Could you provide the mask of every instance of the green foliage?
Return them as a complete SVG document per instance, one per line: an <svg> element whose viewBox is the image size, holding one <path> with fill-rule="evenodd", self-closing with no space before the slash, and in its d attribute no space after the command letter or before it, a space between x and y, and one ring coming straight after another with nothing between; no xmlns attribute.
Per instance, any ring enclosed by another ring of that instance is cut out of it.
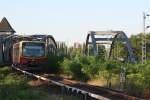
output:
<svg viewBox="0 0 150 100"><path fill-rule="evenodd" d="M71 57L70 59L66 58L64 60L62 64L62 69L64 73L72 75L73 78L78 79L83 79L83 80L96 78L97 77L102 73L104 74L103 71L107 71L107 74L110 73L115 73L115 74L119 73L119 65L117 65L118 63L113 61L109 61L105 62L105 61L98 58L99 57L90 56L80 55L82 54L78 53L77 54ZM108 76L109 75L104 75L104 76Z"/></svg>
<svg viewBox="0 0 150 100"><path fill-rule="evenodd" d="M98 58L102 60L105 60L106 58L106 53L105 46L101 45L97 45L98 54Z"/></svg>
<svg viewBox="0 0 150 100"><path fill-rule="evenodd" d="M70 70L70 66L71 66L73 62L70 60L66 58L65 58L61 66L62 66L64 73L70 75L68 74L72 74L72 72Z"/></svg>
<svg viewBox="0 0 150 100"><path fill-rule="evenodd" d="M146 88L150 89L150 77L149 79L150 73L150 61L148 61L143 67L142 65L143 69L142 67L142 72L141 73L143 74L145 87Z"/></svg>
<svg viewBox="0 0 150 100"><path fill-rule="evenodd" d="M0 68L0 74L2 75L6 75L10 73L12 71L10 67L4 67Z"/></svg>
<svg viewBox="0 0 150 100"><path fill-rule="evenodd" d="M62 63L62 70L69 75L71 75L73 78L81 80L90 80L94 78L101 77L103 77L106 81L107 79L107 85L110 86L111 86L111 82L114 77L119 76L122 69L120 68L124 68L126 77L125 75L126 80L124 84L124 89L125 89L127 93L137 96L139 96L143 94L144 93L144 89L150 89L150 77L149 79L150 71L150 62L147 62L147 64L141 65L142 64L137 64L123 63L111 60L108 60L106 61L98 59L98 57L90 56L86 56L82 55L79 53L76 54L69 58L65 58L63 62Z"/></svg>
<svg viewBox="0 0 150 100"><path fill-rule="evenodd" d="M141 95L144 94L144 90L146 89L150 90L150 81L149 77L150 73L150 63L148 60L147 63L143 64L144 65L140 64L126 64L126 77L125 88L127 92L133 95L139 96L143 96Z"/></svg>
<svg viewBox="0 0 150 100"><path fill-rule="evenodd" d="M38 90L33 90L25 88L27 89L23 89L19 87L21 86L12 85L4 85L0 87L0 91L1 89L0 94L0 98L3 98L3 100L45 100L49 98L45 95L46 94Z"/></svg>
<svg viewBox="0 0 150 100"><path fill-rule="evenodd" d="M60 71L60 65L62 61L63 63L64 57L68 57L64 55L54 55L56 54L52 55L54 54L49 54L48 57L48 61L44 64L44 68L48 70L46 71L49 71L53 73L56 73Z"/></svg>
<svg viewBox="0 0 150 100"><path fill-rule="evenodd" d="M141 96L143 94L144 88L145 88L143 82L144 84L144 78L142 74L138 73L136 74L131 74L127 75L126 86L125 84L126 90L129 94L130 94L138 96Z"/></svg>
<svg viewBox="0 0 150 100"><path fill-rule="evenodd" d="M99 46L98 47L98 54L100 54L96 57L90 56L85 56L81 54L81 50L76 49L72 49L72 52L69 54L72 55L68 58L64 58L66 59L62 62L62 68L64 71L64 72L69 74L73 76L74 78L79 79L79 78L83 79L83 77L86 77L86 79L91 79L99 77L103 77L105 79L110 82L113 77L117 76L119 77L122 70L122 67L125 71L125 78L126 80L124 84L124 89L129 93L138 96L142 96L143 93L145 89L146 89L150 90L150 77L149 79L150 71L150 63L148 60L147 63L143 65L139 64L141 61L141 34L137 34L139 35L132 35L129 39L135 55L136 56L137 64L130 64L129 59L129 53L127 52L127 48L123 42L119 39L116 40L112 51L111 60L108 60L104 59L106 55L102 55L105 54L106 54L106 52L103 47ZM150 34L149 32L146 36L147 42L146 40L147 50L147 57L149 60L150 56ZM92 49L93 48L89 47L88 52L89 55L91 55L92 51ZM124 64L123 62L117 62L120 58L124 60Z"/></svg>
<svg viewBox="0 0 150 100"><path fill-rule="evenodd" d="M69 59L66 58L63 62L62 65L64 72L68 74L69 72L74 78L79 79L80 79L84 80L93 78L97 75L98 75L100 68L99 61L96 57L90 56L84 56L80 54L77 54L73 57L72 57Z"/></svg>
<svg viewBox="0 0 150 100"><path fill-rule="evenodd" d="M142 54L141 47L142 46L141 41L141 36L142 38L141 33L140 33L136 35L132 35L130 38L130 41L134 51L134 53L139 63L140 61L141 63L141 58ZM146 45L147 57L149 60L150 56L150 52L149 54L150 48L150 33L147 33L146 36Z"/></svg>
<svg viewBox="0 0 150 100"><path fill-rule="evenodd" d="M133 49L133 51L136 57L138 62L142 61L141 60L141 54L142 56L141 51L141 34L137 34L139 35L133 35L130 37L130 41Z"/></svg>
<svg viewBox="0 0 150 100"><path fill-rule="evenodd" d="M47 100L48 98L48 97L45 92L43 92L37 89L33 89L26 83L28 82L27 78L26 78L21 75L19 75L19 76L14 73L12 73L12 71L10 67L2 67L4 68L0 68L0 98L3 100Z"/></svg>
<svg viewBox="0 0 150 100"><path fill-rule="evenodd" d="M72 76L77 79L82 80L86 80L87 78L83 71L82 72L82 68L83 66L79 63L75 62L74 61L70 67L70 71L72 72Z"/></svg>
<svg viewBox="0 0 150 100"><path fill-rule="evenodd" d="M96 60L96 57L91 56L85 57L85 56L81 58L81 62L80 62L82 65L83 66L82 71L91 79L96 77L97 74L98 76L100 69L100 62L97 58Z"/></svg>
<svg viewBox="0 0 150 100"><path fill-rule="evenodd" d="M105 64L106 70L111 71L113 73L115 73L116 72L117 74L120 69L120 63L112 60L107 60L107 62L105 62Z"/></svg>

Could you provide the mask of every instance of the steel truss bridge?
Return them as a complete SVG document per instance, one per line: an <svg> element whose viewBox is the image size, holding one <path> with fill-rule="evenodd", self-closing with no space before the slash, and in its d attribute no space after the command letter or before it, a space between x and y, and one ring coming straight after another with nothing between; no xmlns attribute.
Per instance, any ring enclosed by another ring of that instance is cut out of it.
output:
<svg viewBox="0 0 150 100"><path fill-rule="evenodd" d="M102 45L104 45L106 47L107 45L107 50L106 52L108 53L108 57L109 59L112 54L112 51L115 44L115 42L117 39L121 39L124 44L126 45L128 53L129 53L129 58L130 62L136 63L134 62L136 62L134 53L128 38L126 34L122 31L90 31L87 36L86 41L86 47L85 51L86 55L88 53L88 49L91 44L92 50L92 54L95 56L99 55L98 54L97 44Z"/></svg>

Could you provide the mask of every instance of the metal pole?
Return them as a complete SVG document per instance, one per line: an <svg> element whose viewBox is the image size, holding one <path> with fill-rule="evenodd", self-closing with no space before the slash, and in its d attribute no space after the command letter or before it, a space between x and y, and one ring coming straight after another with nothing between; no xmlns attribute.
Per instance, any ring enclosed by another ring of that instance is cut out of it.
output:
<svg viewBox="0 0 150 100"><path fill-rule="evenodd" d="M93 51L94 56L97 56L97 50L95 37L95 32L91 32L91 37L92 41Z"/></svg>
<svg viewBox="0 0 150 100"><path fill-rule="evenodd" d="M143 14L143 33L141 34L142 36L142 63L143 65L146 59L146 42L145 29L145 21L146 17L144 11Z"/></svg>
<svg viewBox="0 0 150 100"><path fill-rule="evenodd" d="M143 11L143 33L141 34L142 36L142 60L141 58L142 61L142 65L144 62L144 39L145 27L145 13Z"/></svg>

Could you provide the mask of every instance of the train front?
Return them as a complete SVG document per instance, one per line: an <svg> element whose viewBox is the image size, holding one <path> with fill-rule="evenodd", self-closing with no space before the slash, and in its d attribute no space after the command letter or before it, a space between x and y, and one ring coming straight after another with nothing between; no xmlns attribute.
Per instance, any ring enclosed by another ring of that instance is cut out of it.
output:
<svg viewBox="0 0 150 100"><path fill-rule="evenodd" d="M33 66L36 65L41 65L45 63L46 63L47 59L46 55L46 51L45 42L35 41L26 41L22 42L22 56L20 58L20 63L23 65Z"/></svg>

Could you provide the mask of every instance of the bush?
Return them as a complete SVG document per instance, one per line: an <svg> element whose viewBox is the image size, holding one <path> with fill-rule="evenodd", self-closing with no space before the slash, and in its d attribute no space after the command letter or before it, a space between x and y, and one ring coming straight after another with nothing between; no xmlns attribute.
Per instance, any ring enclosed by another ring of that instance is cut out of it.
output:
<svg viewBox="0 0 150 100"><path fill-rule="evenodd" d="M141 96L143 95L145 90L150 90L150 77L149 79L150 71L150 62L149 60L146 64L140 65L142 64L137 64L123 63L111 60L107 60L107 61L99 59L99 57L89 56L81 55L80 53L76 53L69 58L65 58L63 62L61 63L62 67L62 69L64 72L65 73L72 76L73 78L81 80L86 80L95 78L100 77L102 77L107 80L107 85L110 86L111 86L112 77L113 78L117 76L117 77L119 76L121 71L125 71L125 77L126 79L124 83L124 86L127 93L137 96ZM119 78L118 81L119 83Z"/></svg>
<svg viewBox="0 0 150 100"><path fill-rule="evenodd" d="M68 75L73 73L71 71L70 69L70 65L71 66L73 62L70 60L66 58L65 58L62 64L61 65L63 72Z"/></svg>
<svg viewBox="0 0 150 100"><path fill-rule="evenodd" d="M150 89L150 77L149 79L150 73L150 62L149 62L144 66L143 67L142 73L144 77L144 82L146 83L144 83L146 88Z"/></svg>
<svg viewBox="0 0 150 100"><path fill-rule="evenodd" d="M144 83L144 76L143 78L142 74L138 73L137 74L133 74L127 75L127 80L126 81L125 88L128 93L132 95L138 96L142 96L143 92L145 87L143 83Z"/></svg>
<svg viewBox="0 0 150 100"><path fill-rule="evenodd" d="M79 63L75 62L73 62L70 67L70 71L72 72L72 76L76 79L80 80L84 80L84 81L88 79L87 75L82 71L83 66Z"/></svg>
<svg viewBox="0 0 150 100"><path fill-rule="evenodd" d="M150 77L149 79L150 71L150 63L149 61L145 64L128 64L126 68L126 74L127 80L126 78L125 88L128 93L138 96L142 96L143 93L144 95L144 91L145 89L150 90Z"/></svg>
<svg viewBox="0 0 150 100"><path fill-rule="evenodd" d="M48 99L48 95L44 92L37 89L35 89L31 88L28 84L28 79L25 77L21 75L18 75L14 73L12 73L12 71L10 67L2 67L4 68L0 68L0 98L3 100L46 100Z"/></svg>
<svg viewBox="0 0 150 100"><path fill-rule="evenodd" d="M69 59L65 59L62 64L62 69L63 69L65 73L69 74L70 73L73 77L74 78L84 80L91 79L96 77L96 75L98 75L100 68L100 63L96 57L90 56L85 56L78 54L75 56L74 57L74 58Z"/></svg>
<svg viewBox="0 0 150 100"><path fill-rule="evenodd" d="M70 75L74 78L80 80L85 80L83 81L87 80L87 76L82 72L82 68L83 66L79 63L77 61L73 61L66 58L65 59L62 64L62 69L65 74Z"/></svg>
<svg viewBox="0 0 150 100"><path fill-rule="evenodd" d="M47 60L46 64L44 64L45 69L49 71L54 73L58 73L60 70L60 63L63 62L65 56L63 55L57 55L49 54L48 57L48 62Z"/></svg>
<svg viewBox="0 0 150 100"><path fill-rule="evenodd" d="M83 66L82 70L90 79L94 78L99 74L100 68L101 63L100 62L97 58L92 56L87 56L89 57L83 57L81 61L81 63Z"/></svg>

